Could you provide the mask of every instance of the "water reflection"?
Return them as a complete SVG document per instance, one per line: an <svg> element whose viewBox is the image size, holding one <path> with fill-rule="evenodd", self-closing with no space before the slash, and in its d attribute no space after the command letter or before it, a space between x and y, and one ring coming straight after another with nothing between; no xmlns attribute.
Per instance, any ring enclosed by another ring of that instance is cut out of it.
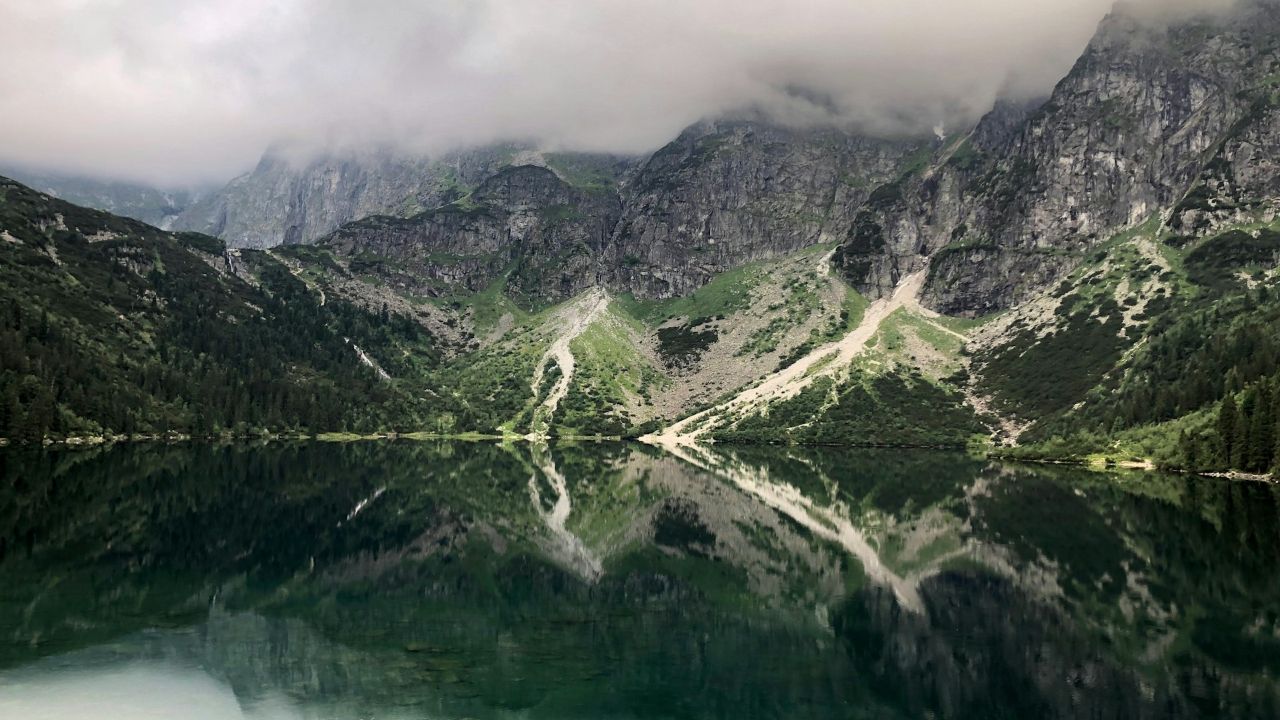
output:
<svg viewBox="0 0 1280 720"><path fill-rule="evenodd" d="M145 717L152 705L126 706L131 694L147 702L194 704L212 713L206 717L1280 717L1280 493L1268 486L1144 474L1109 476L1067 469L1002 466L956 454L778 448L680 449L675 455L636 445L527 445L401 443L205 448L133 447L60 454L0 454L0 717L77 717L72 701L106 686L157 688L122 694L123 707L108 704L83 717Z"/></svg>
<svg viewBox="0 0 1280 720"><path fill-rule="evenodd" d="M529 481L529 492L535 510L542 518L551 534L550 541L542 544L542 548L549 556L587 581L593 582L603 574L602 562L586 544L565 526L572 512L572 499L565 477L560 473L547 447L539 444L532 447L532 454L539 472L531 471ZM549 509L545 508L540 487L545 484L549 484L554 496Z"/></svg>
<svg viewBox="0 0 1280 720"><path fill-rule="evenodd" d="M231 687L196 669L176 669L167 665L151 664L132 664L120 667L67 670L59 673L21 674L10 675L0 697L0 716L28 720L66 720L70 718L130 718L134 720L166 720L179 717L189 720L228 720L233 718L249 720L283 720L302 717L301 713L284 698L271 698L248 707L241 705Z"/></svg>

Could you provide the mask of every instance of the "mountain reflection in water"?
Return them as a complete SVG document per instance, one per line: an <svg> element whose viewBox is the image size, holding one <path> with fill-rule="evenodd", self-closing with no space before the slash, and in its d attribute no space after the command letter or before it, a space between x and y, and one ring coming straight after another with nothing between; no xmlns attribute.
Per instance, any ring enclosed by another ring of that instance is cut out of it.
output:
<svg viewBox="0 0 1280 720"><path fill-rule="evenodd" d="M1004 465L953 453L775 448L683 449L676 455L629 444L525 445L399 442L248 447L122 447L66 453L0 452L0 717L396 718L449 717L611 718L1058 717L1280 717L1280 493L1272 486L1195 478Z"/></svg>

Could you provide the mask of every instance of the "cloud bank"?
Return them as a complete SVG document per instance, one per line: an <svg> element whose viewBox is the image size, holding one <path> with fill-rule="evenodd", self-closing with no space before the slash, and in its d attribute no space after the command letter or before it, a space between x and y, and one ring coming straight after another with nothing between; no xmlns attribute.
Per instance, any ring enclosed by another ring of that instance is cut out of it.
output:
<svg viewBox="0 0 1280 720"><path fill-rule="evenodd" d="M1068 70L1113 0L17 0L0 5L0 161L54 170L169 185L222 181L250 167L269 143L286 138L318 147L391 142L418 153L501 140L527 140L565 149L624 152L651 151L700 118L755 106L795 119L837 119L879 134L923 133L938 125L971 122L1000 94L1044 93ZM1150 7L1188 11L1222 0L1142 0Z"/></svg>

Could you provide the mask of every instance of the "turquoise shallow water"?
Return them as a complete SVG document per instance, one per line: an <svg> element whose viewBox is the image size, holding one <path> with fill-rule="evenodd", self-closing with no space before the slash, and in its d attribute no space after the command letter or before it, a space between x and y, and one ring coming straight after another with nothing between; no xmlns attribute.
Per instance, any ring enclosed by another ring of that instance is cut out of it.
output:
<svg viewBox="0 0 1280 720"><path fill-rule="evenodd" d="M1195 478L1005 465L951 453L743 448L670 454L620 443L556 446L397 442L246 447L126 447L66 453L0 452L0 718L779 718L1280 717L1280 491L1271 486Z"/></svg>

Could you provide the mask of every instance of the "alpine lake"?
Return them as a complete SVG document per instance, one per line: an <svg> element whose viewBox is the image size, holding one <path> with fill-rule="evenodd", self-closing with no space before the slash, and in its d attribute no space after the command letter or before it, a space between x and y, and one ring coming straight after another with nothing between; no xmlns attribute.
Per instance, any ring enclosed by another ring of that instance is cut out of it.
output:
<svg viewBox="0 0 1280 720"><path fill-rule="evenodd" d="M741 447L658 449L637 443L382 442L242 445L131 445L69 451L0 451L0 719L297 718L369 719L464 718L1280 718L1280 487L1193 476L1009 464L952 452Z"/></svg>

